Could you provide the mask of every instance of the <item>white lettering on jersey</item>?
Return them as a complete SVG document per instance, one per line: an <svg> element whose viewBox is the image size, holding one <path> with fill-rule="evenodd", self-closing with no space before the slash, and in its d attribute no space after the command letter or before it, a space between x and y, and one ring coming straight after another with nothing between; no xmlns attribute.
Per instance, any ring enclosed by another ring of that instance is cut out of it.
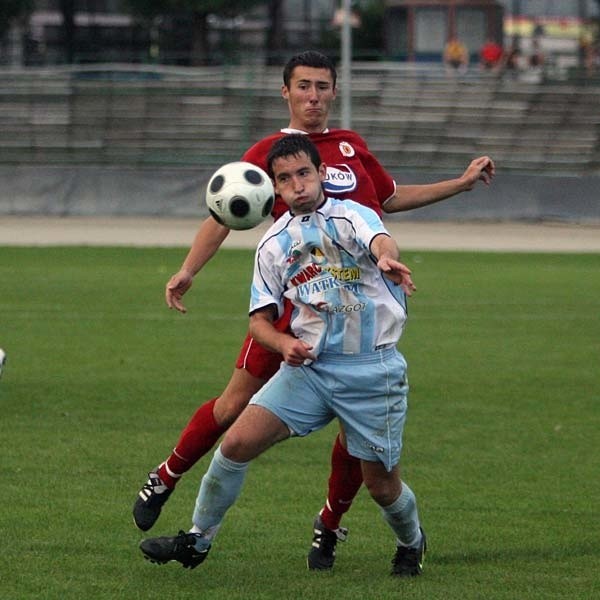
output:
<svg viewBox="0 0 600 600"><path fill-rule="evenodd" d="M345 164L340 164L338 165L328 165L327 168L326 178L323 184L326 194L339 195L354 191L357 187L357 179L355 174L349 166Z"/></svg>

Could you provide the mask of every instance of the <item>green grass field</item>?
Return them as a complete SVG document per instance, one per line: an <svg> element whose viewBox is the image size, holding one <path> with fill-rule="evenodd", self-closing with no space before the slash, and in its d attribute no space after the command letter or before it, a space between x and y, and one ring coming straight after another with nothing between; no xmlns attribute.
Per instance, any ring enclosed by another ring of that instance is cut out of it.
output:
<svg viewBox="0 0 600 600"><path fill-rule="evenodd" d="M242 498L232 509L206 563L190 572L173 563L159 567L144 561L137 547L142 536L131 521L131 506L147 472L169 453L186 421L200 403L219 392L229 376L245 329L252 251L222 250L199 278L187 297L188 315L167 311L163 301L163 284L184 258L182 249L46 248L0 248L0 344L8 353L8 363L0 383L2 464L0 527L2 537L0 597L8 599L263 598L450 599L600 598L600 255L585 255L404 252L404 260L412 267L418 291L410 302L410 316L400 347L408 360L411 386L409 419L405 430L404 475L417 494L430 548L422 578L395 581L388 574L394 541L364 489L343 522L351 530L332 573L311 573L304 568L313 517L324 500L330 447L336 431L335 424L306 439L289 441L271 450L252 466ZM206 457L180 484L151 535L168 535L189 527L198 482L211 457Z"/></svg>

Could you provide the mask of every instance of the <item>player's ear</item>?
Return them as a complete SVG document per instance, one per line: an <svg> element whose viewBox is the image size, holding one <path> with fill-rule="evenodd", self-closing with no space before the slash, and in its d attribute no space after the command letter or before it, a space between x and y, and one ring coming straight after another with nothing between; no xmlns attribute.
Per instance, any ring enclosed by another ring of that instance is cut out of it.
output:
<svg viewBox="0 0 600 600"><path fill-rule="evenodd" d="M327 165L323 162L321 162L321 163L318 170L319 171L319 175L321 182L325 181L327 173Z"/></svg>
<svg viewBox="0 0 600 600"><path fill-rule="evenodd" d="M281 87L281 93L282 97L286 100L288 100L289 96L289 91L286 85L284 83Z"/></svg>

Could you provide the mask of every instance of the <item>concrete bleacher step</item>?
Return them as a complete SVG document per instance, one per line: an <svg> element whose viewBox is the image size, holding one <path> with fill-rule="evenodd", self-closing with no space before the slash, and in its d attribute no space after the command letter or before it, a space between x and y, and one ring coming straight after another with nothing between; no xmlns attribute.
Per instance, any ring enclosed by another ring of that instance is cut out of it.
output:
<svg viewBox="0 0 600 600"><path fill-rule="evenodd" d="M88 163L113 164L218 165L220 161L235 160L250 143L285 126L289 111L279 92L281 77L279 68L249 70L241 67L189 71L165 71L159 79L133 81L84 79L68 73L34 76L7 74L0 85L0 163L49 164ZM440 167L463 169L474 155L485 153L493 155L500 168L523 170L541 169L577 172L600 164L600 86L548 85L498 80L494 78L447 79L442 71L416 66L400 69L392 65L359 65L353 86L353 127L369 142L369 146L389 169ZM338 110L329 125L339 126Z"/></svg>

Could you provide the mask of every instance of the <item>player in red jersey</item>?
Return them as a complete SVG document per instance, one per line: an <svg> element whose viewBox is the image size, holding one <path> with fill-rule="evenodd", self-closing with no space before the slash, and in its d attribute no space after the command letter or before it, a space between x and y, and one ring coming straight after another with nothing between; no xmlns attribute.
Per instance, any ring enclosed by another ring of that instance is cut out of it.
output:
<svg viewBox="0 0 600 600"><path fill-rule="evenodd" d="M360 202L382 215L384 202L393 197L395 190L395 184L393 179L369 151L365 141L356 133L349 130L333 129L317 133L308 133L309 137L318 148L323 161L327 166L327 176L324 186L328 195L340 198L358 196L358 193L366 193L366 200ZM295 133L299 131L292 128L287 128L258 142L245 153L243 159L266 169L265 156L275 140L289 133ZM287 210L279 198L273 211L275 219Z"/></svg>
<svg viewBox="0 0 600 600"><path fill-rule="evenodd" d="M399 186L369 151L366 142L351 130L327 129L329 112L336 95L336 72L333 63L321 53L309 51L295 56L286 64L283 74L282 96L288 102L290 121L287 128L258 142L244 154L243 159L265 168L267 153L275 139L291 132L307 133L317 147L324 163L328 166L325 184L326 195L341 198L353 196L380 214L398 212L428 205L472 189L479 179L488 185L495 171L493 160L486 156L474 159L460 177L432 184ZM281 357L265 349L247 336L230 381L221 395L205 403L198 409L184 429L172 453L153 471L139 493L133 509L134 521L139 528L145 531L151 528L180 477L211 449L248 403L250 399L279 368ZM313 542L308 558L308 566L312 569L330 569L333 565L337 540L345 538L346 530L339 527L342 516L349 508L362 483L361 463L346 451L343 430L335 440L331 461L332 466L326 503L315 520ZM179 271L171 277L166 287L166 301L168 306L181 312L187 312L181 298L190 289L194 277L216 252L230 231L208 216L201 224L190 249ZM276 218L286 209L284 202L278 201L272 214ZM277 325L283 329L288 327L285 314Z"/></svg>

